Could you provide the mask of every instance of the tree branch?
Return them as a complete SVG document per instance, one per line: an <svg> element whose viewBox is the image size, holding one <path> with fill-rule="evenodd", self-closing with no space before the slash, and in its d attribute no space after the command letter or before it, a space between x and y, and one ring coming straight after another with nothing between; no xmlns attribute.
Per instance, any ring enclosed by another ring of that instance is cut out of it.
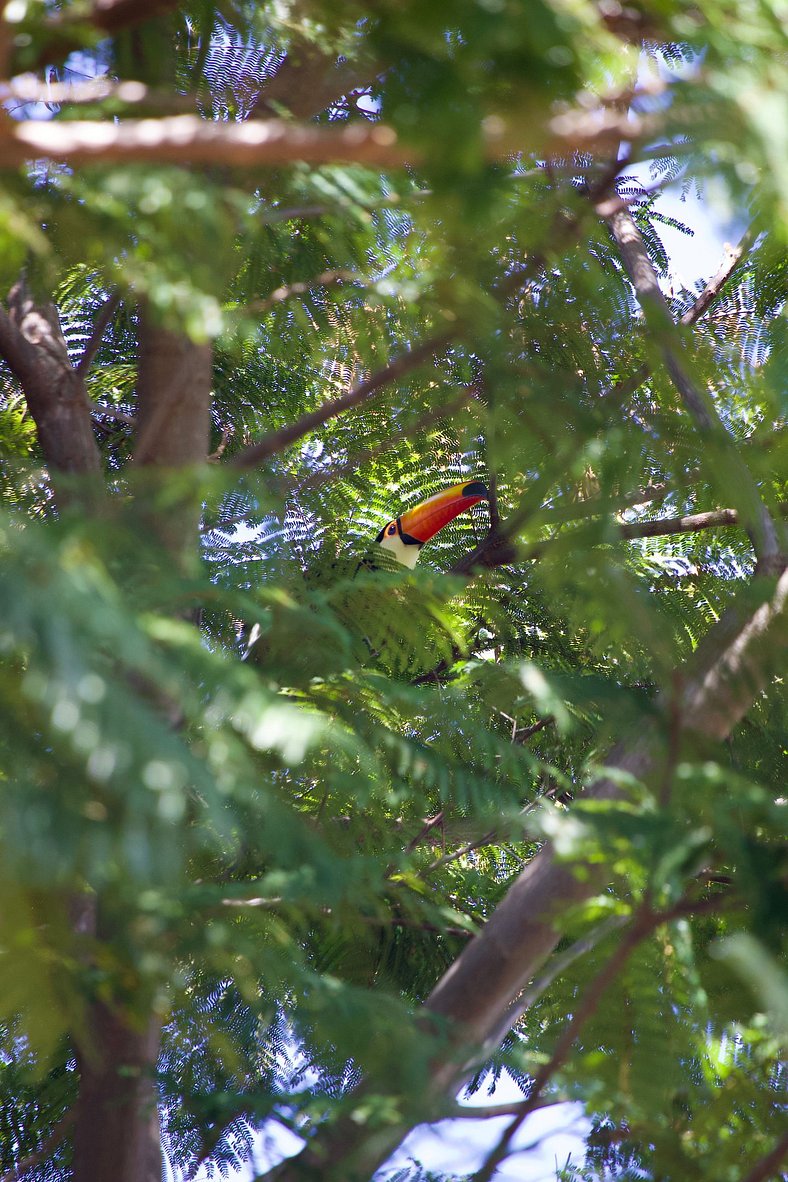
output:
<svg viewBox="0 0 788 1182"><path fill-rule="evenodd" d="M0 166L18 166L32 159L58 160L73 166L94 162L165 161L174 164L204 164L248 168L299 161L316 164L335 163L356 163L378 168L398 168L414 162L418 154L399 146L397 134L386 125L361 123L321 126L274 119L227 123L208 122L196 115L183 114L151 119L129 119L119 122L58 120L49 122L32 120L10 121L0 127Z"/></svg>
<svg viewBox="0 0 788 1182"><path fill-rule="evenodd" d="M645 912L635 917L635 921L618 946L587 987L579 1004L564 1027L551 1057L536 1073L528 1096L481 1167L472 1177L471 1182L489 1182L498 1166L508 1155L511 1142L525 1120L539 1104L545 1087L554 1074L564 1063L579 1032L596 1011L605 992L616 978L637 946L662 920Z"/></svg>
<svg viewBox="0 0 788 1182"><path fill-rule="evenodd" d="M717 271L691 306L680 318L679 324L686 327L695 325L712 305L733 274L742 258L749 249L756 237L754 227L750 226L735 247L727 247L722 261Z"/></svg>
<svg viewBox="0 0 788 1182"><path fill-rule="evenodd" d="M67 1132L75 1122L76 1115L72 1108L56 1125L52 1132L39 1149L33 1152L17 1163L15 1167L0 1177L0 1182L17 1182L21 1176L49 1158L54 1150L63 1140Z"/></svg>
<svg viewBox="0 0 788 1182"><path fill-rule="evenodd" d="M83 378L90 367L103 339L104 334L120 302L120 293L116 290L110 294L98 314L91 335L75 368L76 374Z"/></svg>
<svg viewBox="0 0 788 1182"><path fill-rule="evenodd" d="M361 405L384 388L416 368L451 340L455 333L447 331L433 337L404 353L338 398L323 404L297 421L270 433L238 455L233 461L234 467L245 468L252 467L283 450L332 418L351 408Z"/></svg>
<svg viewBox="0 0 788 1182"><path fill-rule="evenodd" d="M451 1025L452 1041L434 1052L431 1070L431 1092L434 1097L453 1092L479 1061L483 1061L517 1012L512 1006L558 942L564 912L585 901L600 888L600 867L583 863L572 869L558 861L549 843L530 861L486 923L433 990L426 1003L426 1012ZM784 613L788 599L788 573L783 572L775 587L770 580L757 580L755 586L772 586L772 594L753 611L751 586L711 630L690 661L678 671L673 683L683 686L678 706L685 731L721 742L742 718L776 666L788 632ZM311 1168L321 1177L353 1179L367 1177L394 1149L407 1129L405 1120L397 1129L377 1130L374 1138L348 1118L315 1139L303 1152L275 1171L279 1182L295 1182ZM644 781L659 768L663 751L655 725L615 747L607 762L614 775L603 774L588 787L586 798L602 801L620 799L622 775Z"/></svg>
<svg viewBox="0 0 788 1182"><path fill-rule="evenodd" d="M0 128L0 167L14 167L33 159L52 159L75 166L92 162L165 161L174 164L208 163L214 166L249 168L300 161L314 164L353 163L389 170L423 163L422 151L400 142L394 129L382 123L353 122L336 125L301 124L278 119L225 123L208 122L196 115L183 114L147 119L126 119L119 122L62 120L52 121L25 120L4 122ZM554 117L528 141L524 140L519 127L508 128L504 122L489 122L485 130L486 155L493 160L524 151L564 152L570 149L587 152L606 150L624 134L632 141L657 130L652 119L626 120L617 112L603 111L597 114L582 112L569 113Z"/></svg>
<svg viewBox="0 0 788 1182"><path fill-rule="evenodd" d="M788 1132L778 1141L772 1150L759 1160L747 1174L741 1182L767 1182L771 1179L776 1177L777 1168L788 1153Z"/></svg>
<svg viewBox="0 0 788 1182"><path fill-rule="evenodd" d="M650 327L659 343L666 368L688 412L705 444L703 458L718 486L739 495L743 523L749 532L760 569L777 573L781 560L781 546L775 524L761 497L755 481L720 419L710 395L691 379L681 343L676 335L669 307L659 285L657 276L639 231L628 209L618 208L614 198L597 204L597 211L608 223Z"/></svg>
<svg viewBox="0 0 788 1182"><path fill-rule="evenodd" d="M88 404L81 375L72 368L55 307L51 304L39 306L34 303L24 281L20 280L9 293L9 312L0 307L0 352L19 382L36 425L39 442L51 475L57 500L61 508L78 494L92 500L98 495L99 483L96 479L101 470L101 458L93 433ZM69 477L89 477L79 492Z"/></svg>
<svg viewBox="0 0 788 1182"><path fill-rule="evenodd" d="M346 283L361 285L365 282L362 276L350 271L341 269L326 271L305 282L297 282L277 288L267 297L255 300L245 305L241 310L246 313L265 313L278 304L288 299L308 293L319 287L331 286Z"/></svg>

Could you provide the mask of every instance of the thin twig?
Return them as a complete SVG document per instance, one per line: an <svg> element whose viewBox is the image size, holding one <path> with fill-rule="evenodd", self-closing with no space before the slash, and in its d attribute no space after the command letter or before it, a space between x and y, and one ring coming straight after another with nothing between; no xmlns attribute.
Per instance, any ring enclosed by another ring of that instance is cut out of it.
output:
<svg viewBox="0 0 788 1182"><path fill-rule="evenodd" d="M408 844L405 849L406 854L413 852L421 842L436 826L443 825L445 817L445 812L442 808L437 814L430 818L426 819L421 829L416 835Z"/></svg>
<svg viewBox="0 0 788 1182"><path fill-rule="evenodd" d="M513 1102L481 1106L474 1106L458 1104L454 1105L449 1112L443 1115L441 1119L458 1119L485 1120L517 1115L524 1101L518 1102ZM545 1099L536 1105L536 1109L542 1109L556 1106L567 1101L569 1097L565 1095L559 1096L551 1095L549 1099Z"/></svg>
<svg viewBox="0 0 788 1182"><path fill-rule="evenodd" d="M305 489L319 487L348 473L357 471L362 465L391 450L393 444L390 441L361 451L355 455L353 460L329 469L322 470L300 481L294 481L283 489L283 494L296 490L300 492ZM457 398L430 409L416 419L414 423L398 432L398 439L409 438L434 425L442 419L450 418L465 406L475 395L474 387L469 386L462 391Z"/></svg>
<svg viewBox="0 0 788 1182"><path fill-rule="evenodd" d="M488 535L472 553L463 557L452 567L451 574L469 574L478 568L493 568L515 562L538 561L558 545L565 546L573 540L573 534L563 533L528 546L518 551L509 542L508 549L504 544L511 536L510 523L516 516L512 515L504 524L499 535ZM741 516L737 509L725 508L700 513L633 523L620 523L615 526L616 534L624 540L675 535L702 531L706 529L738 526L743 527ZM782 515L788 514L788 502L782 502L777 506ZM610 541L609 537L596 538L595 544L603 544ZM584 530L573 531L582 536Z"/></svg>
<svg viewBox="0 0 788 1182"><path fill-rule="evenodd" d="M518 729L513 729L512 736L512 742L518 744L522 744L535 734L538 733L547 727L554 724L555 720L553 716L547 716L547 717L529 726Z"/></svg>
<svg viewBox="0 0 788 1182"><path fill-rule="evenodd" d="M678 321L683 327L690 327L696 324L714 303L733 274L738 264L749 249L756 236L753 226L746 230L736 247L726 247L725 255L716 273L708 282L700 294ZM651 376L651 367L643 363L632 375L622 379L613 387L608 396L620 401L630 396ZM609 207L612 212L617 207L612 203Z"/></svg>
<svg viewBox="0 0 788 1182"><path fill-rule="evenodd" d="M496 838L497 834L495 830L490 830L479 838L471 841L462 847L435 860L420 873L418 877L424 877L447 865L452 863L467 855L492 843Z"/></svg>
<svg viewBox="0 0 788 1182"><path fill-rule="evenodd" d="M353 459L335 467L323 469L302 480L294 479L276 486L279 495L284 498L291 493L322 486L350 472L355 472L364 464L389 451L392 446L390 442L360 451ZM456 399L432 409L421 416L410 426L400 431L398 437L402 439L412 437L441 419L451 417L465 405L473 395L473 389L469 386ZM243 521L247 521L250 515L249 509L215 523L202 526L199 533L203 534L219 531L224 532Z"/></svg>
<svg viewBox="0 0 788 1182"><path fill-rule="evenodd" d="M265 313L278 304L296 296L305 295L316 288L340 284L345 282L363 286L365 282L363 276L348 270L336 269L325 271L308 281L302 281L278 287L267 297L255 300L247 304L240 310L246 313Z"/></svg>
<svg viewBox="0 0 788 1182"><path fill-rule="evenodd" d="M600 922L585 935L572 943L569 947L552 957L546 970L519 996L506 1013L502 1021L500 1035L496 1033L488 1041L491 1051L498 1045L499 1041L570 965L589 952L611 933L629 922L630 917L626 915L613 915Z"/></svg>
<svg viewBox="0 0 788 1182"><path fill-rule="evenodd" d="M102 404L90 399L86 399L91 415L99 417L111 418L130 425L135 426L137 421L135 417L115 407Z"/></svg>
<svg viewBox="0 0 788 1182"><path fill-rule="evenodd" d="M231 425L227 425L222 428L221 439L216 449L207 458L207 462L212 463L218 462L221 458L234 432L234 427Z"/></svg>

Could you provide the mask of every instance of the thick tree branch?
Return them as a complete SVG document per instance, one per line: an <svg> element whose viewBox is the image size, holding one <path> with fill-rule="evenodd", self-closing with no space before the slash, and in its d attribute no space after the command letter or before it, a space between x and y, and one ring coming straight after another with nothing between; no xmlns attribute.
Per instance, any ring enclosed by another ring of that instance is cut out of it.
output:
<svg viewBox="0 0 788 1182"><path fill-rule="evenodd" d="M645 906L635 915L633 923L609 958L589 984L560 1034L550 1059L539 1068L534 1077L528 1097L518 1107L513 1119L471 1182L490 1182L497 1167L508 1155L514 1136L530 1114L541 1106L543 1093L552 1078L566 1061L573 1045L582 1029L596 1012L605 993L619 974L638 945L658 927L675 919L698 911L705 913L719 909L725 899L713 898L695 902L684 900L668 912L658 913ZM521 1006L517 1009L522 1013L526 1008Z"/></svg>
<svg viewBox="0 0 788 1182"><path fill-rule="evenodd" d="M451 1045L436 1053L430 1073L434 1096L452 1094L477 1063L485 1059L517 1013L516 1001L558 942L563 914L598 891L601 881L599 867L589 864L576 867L577 874L557 860L551 847L547 844L522 872L479 935L472 940L431 993L425 1011L449 1023L454 1035ZM785 612L788 595L788 574L784 570L775 587L770 580L759 580L755 585L772 586L772 594L747 614L744 605L735 604L712 629L690 663L678 671L674 682L682 687L678 711L686 732L708 739L723 740L739 722L769 678L788 635ZM405 1125L370 1136L349 1119L341 1122L273 1173L280 1182L292 1182L312 1175L326 1179L364 1179L391 1153L407 1130ZM664 748L655 726L622 743L612 751L607 762L612 774L600 776L587 790L588 798L611 801L622 796L621 778L647 779L659 769ZM752 603L752 588L746 589L745 602Z"/></svg>
<svg viewBox="0 0 788 1182"><path fill-rule="evenodd" d="M166 329L156 322L145 304L140 312L140 341L138 375L137 441L134 450L135 466L169 470L202 464L207 460L210 437L210 413L212 389L212 351L209 344L196 343L183 334ZM180 504L168 504L166 513L154 509L151 524L172 554L190 561L196 551L200 506L192 491L185 487ZM151 491L157 486L153 480Z"/></svg>
<svg viewBox="0 0 788 1182"><path fill-rule="evenodd" d="M526 1119L539 1105L544 1089L554 1074L564 1063L578 1034L598 1008L604 994L619 974L639 943L653 930L655 923L648 914L640 914L615 950L590 983L563 1029L550 1059L540 1067L535 1076L528 1096L481 1167L472 1177L471 1182L490 1182L497 1167L508 1155L513 1138Z"/></svg>
<svg viewBox="0 0 788 1182"><path fill-rule="evenodd" d="M77 1182L109 1182L121 1178L133 1178L139 1182L153 1182L161 1176L161 1157L154 1074L159 1042L160 1022L154 1018L139 1026L119 1008L115 1009L100 1001L95 1001L89 1006L87 1033L80 1042L77 1053L80 1069L80 1086L75 1115L74 1152L74 1177Z"/></svg>
<svg viewBox="0 0 788 1182"><path fill-rule="evenodd" d="M204 462L208 453L210 426L211 378L211 347L206 344L197 344L182 334L173 332L158 325L143 306L141 313L140 330L138 433L134 454L135 464L171 468Z"/></svg>
<svg viewBox="0 0 788 1182"><path fill-rule="evenodd" d="M101 471L100 454L93 434L88 403L81 376L71 364L54 305L36 305L23 280L19 280L9 295L9 312L0 307L0 352L19 382L36 425L40 445L51 474L57 500L61 507L77 495L95 498L99 485L94 479ZM88 477L79 492L70 477Z"/></svg>
<svg viewBox="0 0 788 1182"><path fill-rule="evenodd" d="M190 114L118 122L57 120L48 122L29 120L10 122L0 127L0 167L18 166L32 159L54 159L74 166L96 162L165 161L174 164L202 164L247 168L301 161L309 163L356 163L378 168L398 168L414 161L415 153L399 146L395 131L385 125L361 123L323 126L293 123L277 119L227 123L210 122Z"/></svg>
<svg viewBox="0 0 788 1182"><path fill-rule="evenodd" d="M346 410L363 404L380 391L416 368L450 341L454 334L448 331L431 338L401 355L338 398L323 404L297 421L270 433L257 443L244 450L234 461L234 466L241 468L253 467L271 456L276 454Z"/></svg>
<svg viewBox="0 0 788 1182"><path fill-rule="evenodd" d="M147 119L128 119L116 123L100 121L10 121L0 127L0 167L20 166L31 159L52 159L75 166L92 162L165 161L174 164L206 163L216 166L251 168L300 161L314 164L353 163L389 170L422 163L421 151L399 142L396 132L388 125L362 122L323 126L272 119L230 123L209 122L195 115L183 114ZM524 142L521 127L509 129L503 122L489 122L485 134L487 157L497 160L521 151L605 151L624 134L631 140L654 131L653 123L645 118L632 125L617 113L603 110L596 115L582 112L556 116L533 135L533 142Z"/></svg>

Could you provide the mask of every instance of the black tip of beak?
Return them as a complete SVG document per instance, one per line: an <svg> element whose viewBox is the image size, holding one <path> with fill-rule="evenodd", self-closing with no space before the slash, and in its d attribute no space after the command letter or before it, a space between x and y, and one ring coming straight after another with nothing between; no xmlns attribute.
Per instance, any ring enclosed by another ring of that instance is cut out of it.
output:
<svg viewBox="0 0 788 1182"><path fill-rule="evenodd" d="M485 484L480 481L474 481L465 485L462 491L462 496L467 497L480 497L489 500L489 492Z"/></svg>

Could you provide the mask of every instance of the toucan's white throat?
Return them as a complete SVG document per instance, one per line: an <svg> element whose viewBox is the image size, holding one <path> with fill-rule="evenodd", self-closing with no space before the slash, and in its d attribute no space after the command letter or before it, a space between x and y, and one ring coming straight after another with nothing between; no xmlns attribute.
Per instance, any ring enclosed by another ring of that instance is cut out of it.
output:
<svg viewBox="0 0 788 1182"><path fill-rule="evenodd" d="M417 562L421 548L418 544L405 544L397 531L392 535L385 533L378 544L391 553L400 564L410 569L414 568Z"/></svg>

